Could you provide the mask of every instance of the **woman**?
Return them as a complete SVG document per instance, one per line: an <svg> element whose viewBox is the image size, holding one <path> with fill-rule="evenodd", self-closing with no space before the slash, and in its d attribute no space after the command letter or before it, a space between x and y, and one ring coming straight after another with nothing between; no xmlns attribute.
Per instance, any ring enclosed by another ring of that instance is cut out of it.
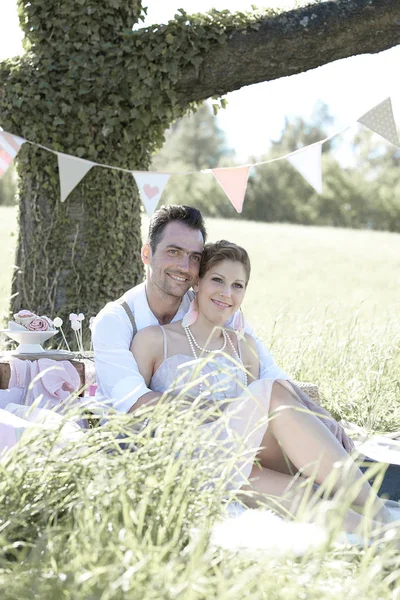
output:
<svg viewBox="0 0 400 600"><path fill-rule="evenodd" d="M259 380L259 362L256 343L252 336L225 329L224 325L241 307L250 275L250 262L246 250L232 243L222 241L204 246L198 282L194 288L196 297L189 312L182 321L144 329L134 337L131 348L141 373L149 388L159 392L184 393L195 398L204 398L206 414L210 416L210 409L216 401L224 413L223 425L217 433L222 442L232 438L231 430L245 442L248 449L259 448L256 463L254 453L236 469L241 490L251 490L255 499L262 499L266 494L283 498L291 490L292 498L300 499L304 493L304 478L313 477L318 485L322 483L334 472L338 473L332 487L335 492L344 481L344 470L335 469L335 464L349 460L346 452L329 430L309 411L304 409L289 381L279 380ZM371 489L356 466L352 465L346 472L346 486L354 483L360 487L354 502L362 507L372 495ZM350 510L345 519L345 527L352 532L363 519L357 512ZM389 512L377 497L374 501L377 521L390 521ZM213 357L209 362L192 361L205 356ZM197 377L191 385L191 375L197 366ZM212 418L201 427L215 427Z"/></svg>

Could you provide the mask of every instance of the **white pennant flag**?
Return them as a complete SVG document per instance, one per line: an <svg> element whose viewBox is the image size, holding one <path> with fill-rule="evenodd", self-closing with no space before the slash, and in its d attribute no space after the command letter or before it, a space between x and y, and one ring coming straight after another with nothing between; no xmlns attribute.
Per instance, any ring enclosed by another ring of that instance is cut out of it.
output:
<svg viewBox="0 0 400 600"><path fill-rule="evenodd" d="M0 131L0 177L2 177L9 167L14 159L19 150L21 146L26 140L24 139L4 131Z"/></svg>
<svg viewBox="0 0 400 600"><path fill-rule="evenodd" d="M391 99L390 97L376 106L362 116L358 121L373 131L377 133L399 148L400 146L400 142L393 114Z"/></svg>
<svg viewBox="0 0 400 600"><path fill-rule="evenodd" d="M61 202L64 202L66 198L91 168L96 165L96 163L66 154L57 152L60 184L60 192Z"/></svg>
<svg viewBox="0 0 400 600"><path fill-rule="evenodd" d="M134 178L139 189L142 202L148 215L151 216L156 209L164 189L171 175L170 173L140 172L132 171L132 175Z"/></svg>
<svg viewBox="0 0 400 600"><path fill-rule="evenodd" d="M322 168L321 161L322 143L316 143L302 149L286 157L287 159L315 190L320 194L322 193Z"/></svg>

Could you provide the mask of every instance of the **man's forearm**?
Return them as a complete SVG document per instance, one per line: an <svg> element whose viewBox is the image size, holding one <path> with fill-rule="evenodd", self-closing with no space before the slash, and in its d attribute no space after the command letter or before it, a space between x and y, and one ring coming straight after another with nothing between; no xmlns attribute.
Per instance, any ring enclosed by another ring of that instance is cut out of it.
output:
<svg viewBox="0 0 400 600"><path fill-rule="evenodd" d="M134 412L137 409L143 406L153 406L151 405L157 404L158 400L161 398L162 394L157 392L148 392L139 398L135 403L128 411L128 413Z"/></svg>

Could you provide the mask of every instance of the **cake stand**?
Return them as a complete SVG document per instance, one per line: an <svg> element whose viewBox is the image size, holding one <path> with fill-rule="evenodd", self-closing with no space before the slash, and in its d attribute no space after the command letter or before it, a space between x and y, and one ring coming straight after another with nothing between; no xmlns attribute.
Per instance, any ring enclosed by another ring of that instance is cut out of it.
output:
<svg viewBox="0 0 400 600"><path fill-rule="evenodd" d="M19 344L15 351L12 353L17 354L31 354L44 353L45 351L41 344L43 343L59 332L57 330L39 331L27 331L6 329L1 331Z"/></svg>

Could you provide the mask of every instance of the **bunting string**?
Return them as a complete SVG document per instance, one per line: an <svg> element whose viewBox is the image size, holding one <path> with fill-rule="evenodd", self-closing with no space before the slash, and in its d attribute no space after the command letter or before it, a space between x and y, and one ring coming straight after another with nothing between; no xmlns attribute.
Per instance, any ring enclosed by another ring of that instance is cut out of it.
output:
<svg viewBox="0 0 400 600"><path fill-rule="evenodd" d="M322 194L322 164L321 157L323 144L347 131L351 125L350 125L319 141L286 154L266 160L231 167L208 169L197 171L162 172L154 171L138 171L90 161L76 156L58 152L41 144L30 141L8 132L0 131L0 177L2 177L16 156L22 144L28 143L57 155L60 184L60 199L62 203L93 166L117 170L131 174L138 188L143 205L148 215L151 216L158 206L165 188L172 175L189 175L197 173L212 174L223 190L238 213L242 212L250 170L255 167L286 159L296 169L318 194ZM393 144L400 149L400 142L393 113L391 98L389 97L362 115L357 121Z"/></svg>

